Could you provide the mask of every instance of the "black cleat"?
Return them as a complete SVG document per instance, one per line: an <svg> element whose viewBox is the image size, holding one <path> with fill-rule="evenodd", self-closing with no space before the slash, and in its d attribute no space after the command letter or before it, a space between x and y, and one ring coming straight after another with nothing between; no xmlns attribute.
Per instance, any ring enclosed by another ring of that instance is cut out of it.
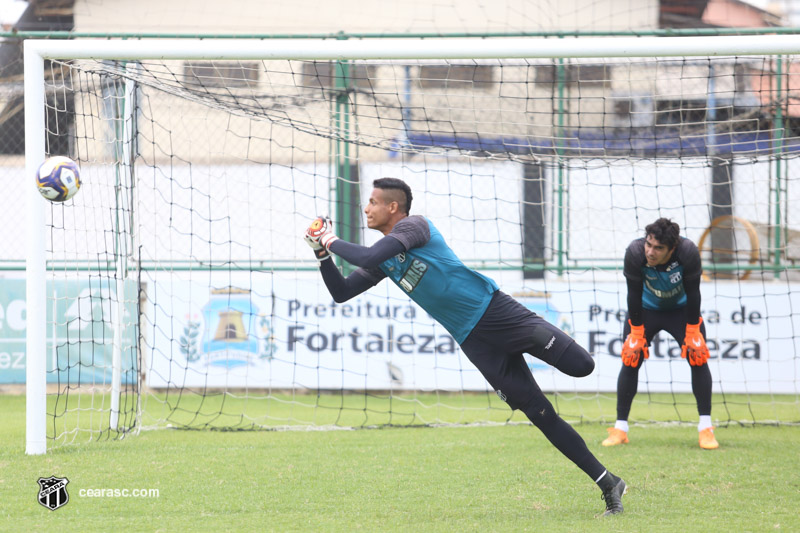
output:
<svg viewBox="0 0 800 533"><path fill-rule="evenodd" d="M622 497L627 491L627 485L623 479L616 477L616 483L611 487L603 490L602 498L606 504L606 510L603 514L603 516L618 514L623 513Z"/></svg>

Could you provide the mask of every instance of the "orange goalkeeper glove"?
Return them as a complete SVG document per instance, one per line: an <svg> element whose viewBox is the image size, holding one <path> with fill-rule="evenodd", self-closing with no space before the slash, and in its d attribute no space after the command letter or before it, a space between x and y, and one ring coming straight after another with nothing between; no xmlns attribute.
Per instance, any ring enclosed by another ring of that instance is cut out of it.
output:
<svg viewBox="0 0 800 533"><path fill-rule="evenodd" d="M625 366L637 367L641 364L642 354L645 359L649 358L649 352L645 335L644 325L635 326L629 321L631 331L625 340L621 353L622 361Z"/></svg>
<svg viewBox="0 0 800 533"><path fill-rule="evenodd" d="M681 353L681 358L688 358L690 365L695 366L701 366L706 363L710 355L704 338L699 328L703 321L701 317L697 324L686 324L685 337Z"/></svg>

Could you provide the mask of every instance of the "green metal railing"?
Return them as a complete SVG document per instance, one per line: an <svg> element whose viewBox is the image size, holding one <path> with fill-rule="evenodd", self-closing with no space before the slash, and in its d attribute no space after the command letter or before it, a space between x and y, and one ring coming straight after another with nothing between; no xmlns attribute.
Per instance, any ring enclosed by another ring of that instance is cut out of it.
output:
<svg viewBox="0 0 800 533"><path fill-rule="evenodd" d="M330 175L335 176L335 202L337 235L349 242L359 244L361 239L358 224L353 223L360 217L360 194L358 177L353 175L351 161L351 149L357 149L350 140L350 132L353 125L350 120L355 120L351 107L352 88L351 63L347 60L334 62L335 95L332 99L334 130L337 134L334 142L333 159L334 172ZM337 256L336 261L347 275L355 268Z"/></svg>
<svg viewBox="0 0 800 533"><path fill-rule="evenodd" d="M775 159L775 173L774 177L775 185L775 199L774 210L775 224L774 247L771 251L774 267L779 268L781 260L781 230L782 226L781 207L781 167L784 145L784 123L782 105L782 84L783 56L778 56L776 62L776 76L777 80L776 89L776 99L779 104L775 108L775 123L774 152L778 155ZM778 270L776 270L776 278L778 274Z"/></svg>
<svg viewBox="0 0 800 533"><path fill-rule="evenodd" d="M138 264L132 261L126 263L125 267L130 273L139 270L147 272L169 271L184 272L190 271L215 272L239 271L244 272L256 271L267 272L310 272L319 270L316 261L312 259L304 261L288 260L251 260L221 264L199 260L193 261L172 261L161 263L151 261ZM492 259L467 259L463 262L470 268L483 271L512 271L551 272L558 275L568 272L580 272L597 271L622 273L623 265L621 260L617 263L599 265L595 264L548 266L540 263L502 262ZM719 273L754 272L773 273L777 278L781 273L800 271L800 265L784 263L777 267L771 264L746 264L722 263L720 264L703 264L704 273L711 274ZM63 273L82 272L116 272L120 267L113 261L99 262L93 261L48 261L47 271ZM0 272L25 271L24 261L0 261Z"/></svg>
<svg viewBox="0 0 800 533"><path fill-rule="evenodd" d="M563 58L559 58L556 65L557 101L557 144L556 148L557 162L557 184L555 192L557 200L556 210L557 228L557 246L556 253L557 271L559 275L563 274L565 261L567 254L564 238L566 232L565 221L567 209L565 202L565 184L566 162L564 158L565 149L564 145L566 134L564 123L567 117L568 110L566 106L565 92L566 80L565 62Z"/></svg>

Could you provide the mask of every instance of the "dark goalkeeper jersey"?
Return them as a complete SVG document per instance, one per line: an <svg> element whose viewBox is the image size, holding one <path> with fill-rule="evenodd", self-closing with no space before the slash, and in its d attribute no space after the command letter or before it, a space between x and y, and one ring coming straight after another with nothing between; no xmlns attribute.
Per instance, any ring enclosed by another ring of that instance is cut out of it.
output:
<svg viewBox="0 0 800 533"><path fill-rule="evenodd" d="M624 276L631 281L638 281L643 283L642 305L645 309L656 310L671 310L687 306L687 298L684 286L684 280L695 280L701 276L702 270L699 251L696 246L691 240L681 237L675 251L670 259L666 264L653 267L648 266L644 252L645 238L636 239L627 248L624 261Z"/></svg>

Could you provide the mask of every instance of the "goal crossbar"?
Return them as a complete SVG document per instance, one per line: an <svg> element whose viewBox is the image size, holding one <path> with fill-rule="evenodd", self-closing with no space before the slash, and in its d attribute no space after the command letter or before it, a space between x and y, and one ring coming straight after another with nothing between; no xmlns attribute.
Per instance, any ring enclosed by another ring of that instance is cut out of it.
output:
<svg viewBox="0 0 800 533"><path fill-rule="evenodd" d="M443 39L313 40L217 40L161 39L130 41L75 40L71 41L25 40L25 54L33 61L38 59L219 59L305 60L436 59L568 58L759 55L793 54L800 52L800 35L769 35L765 36L726 36L661 38L657 37L581 38L577 39L499 38L494 40L463 38Z"/></svg>

